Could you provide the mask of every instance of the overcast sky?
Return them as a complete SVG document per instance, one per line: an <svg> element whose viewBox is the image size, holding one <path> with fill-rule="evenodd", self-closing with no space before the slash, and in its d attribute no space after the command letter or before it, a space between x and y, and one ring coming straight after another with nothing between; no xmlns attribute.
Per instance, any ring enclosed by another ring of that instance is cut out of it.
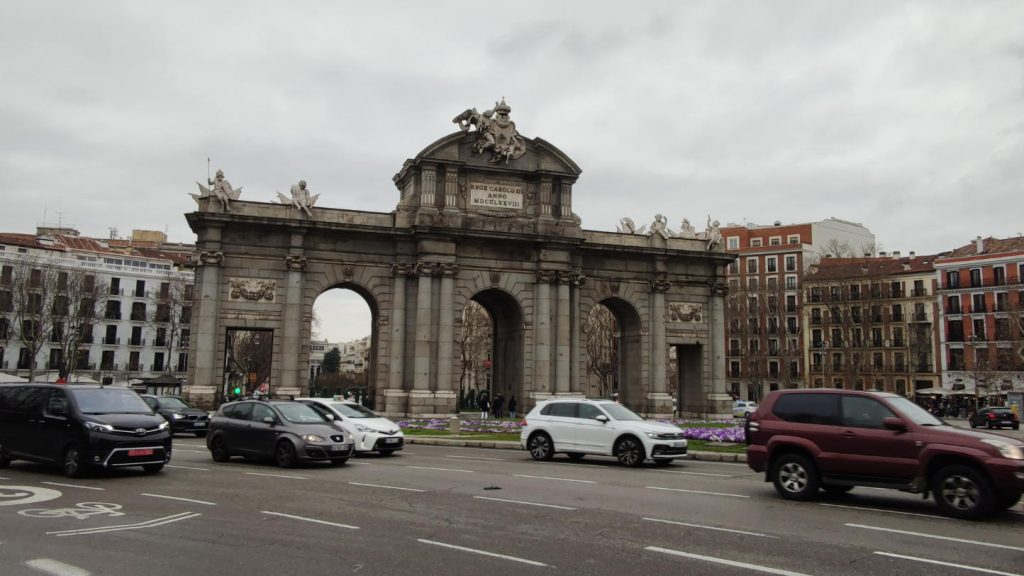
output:
<svg viewBox="0 0 1024 576"><path fill-rule="evenodd" d="M72 224L88 236L129 235L132 229L166 230L171 241L194 242L183 214L197 208L189 195L207 176L207 157L251 201L270 201L301 178L320 196L318 206L390 212L399 196L391 180L406 159L455 128L450 119L469 106L484 110L505 96L520 133L556 144L583 169L572 203L587 229L612 230L622 216L648 224L655 213L665 213L673 230L684 216L701 226L709 214L725 223L806 222L835 217L865 224L883 249L924 254L955 248L978 236L1010 237L1024 232L1024 2L979 0L910 2L825 1L513 2L85 2L8 1L0 4L0 184L3 196L0 231L32 233L40 222Z"/></svg>

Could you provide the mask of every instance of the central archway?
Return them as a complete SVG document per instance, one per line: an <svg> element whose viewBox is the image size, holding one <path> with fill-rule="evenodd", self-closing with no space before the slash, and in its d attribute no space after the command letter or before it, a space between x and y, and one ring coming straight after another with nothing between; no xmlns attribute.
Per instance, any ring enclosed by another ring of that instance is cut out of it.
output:
<svg viewBox="0 0 1024 576"><path fill-rule="evenodd" d="M470 299L481 305L487 312L492 320L491 379L491 394L492 399L502 395L507 406L508 400L515 396L520 403L524 395L523 383L525 366L524 349L524 322L522 310L518 302L509 294L500 289L490 288L477 293Z"/></svg>
<svg viewBox="0 0 1024 576"><path fill-rule="evenodd" d="M610 311L614 317L618 329L615 339L618 361L618 370L617 374L619 401L634 410L647 411L644 400L648 391L644 390L642 372L642 329L640 316L632 305L624 299L613 297L598 302Z"/></svg>

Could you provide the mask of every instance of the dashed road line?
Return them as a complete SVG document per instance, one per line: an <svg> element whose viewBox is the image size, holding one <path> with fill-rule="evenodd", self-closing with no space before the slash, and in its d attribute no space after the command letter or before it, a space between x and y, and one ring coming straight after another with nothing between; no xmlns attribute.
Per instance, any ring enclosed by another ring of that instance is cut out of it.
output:
<svg viewBox="0 0 1024 576"><path fill-rule="evenodd" d="M919 517L931 518L936 519L953 520L953 518L943 516L908 512L865 507L824 503L818 503L822 506L858 510L877 512Z"/></svg>
<svg viewBox="0 0 1024 576"><path fill-rule="evenodd" d="M349 484L358 486L371 487L404 491L419 492L426 492L426 490L411 488L383 485L365 483L353 482L348 482Z"/></svg>
<svg viewBox="0 0 1024 576"><path fill-rule="evenodd" d="M645 548L647 550L682 557L700 560L740 568L746 569L783 576L808 576L804 574L781 569L718 558L657 547L650 546Z"/></svg>
<svg viewBox="0 0 1024 576"><path fill-rule="evenodd" d="M141 496L173 500L180 501L190 502L200 504L215 506L217 503L212 502L194 499L179 497L147 493L142 493Z"/></svg>
<svg viewBox="0 0 1024 576"><path fill-rule="evenodd" d="M769 535L761 533L716 527L689 523L644 517L643 520L683 526L718 531L759 537L772 538L778 538L778 536Z"/></svg>
<svg viewBox="0 0 1024 576"><path fill-rule="evenodd" d="M270 511L260 511L264 514L282 517L319 524L328 525L336 527L355 530L359 530L360 528L356 526L349 525L311 518L276 512Z"/></svg>
<svg viewBox="0 0 1024 576"><path fill-rule="evenodd" d="M422 543L452 549L477 554L495 558L513 561L530 565L542 567L547 567L548 565L544 563L523 558L496 553L470 548L430 540L422 539L417 540Z"/></svg>
<svg viewBox="0 0 1024 576"><path fill-rule="evenodd" d="M67 487L84 489L102 491L106 489L99 487L72 484L70 484L53 482L43 481L42 484L57 486Z"/></svg>
<svg viewBox="0 0 1024 576"><path fill-rule="evenodd" d="M184 512L143 522L133 524L88 528L82 529L48 532L46 533L60 537L103 533L107 532L142 529L149 528L180 521L202 515L199 513Z"/></svg>
<svg viewBox="0 0 1024 576"><path fill-rule="evenodd" d="M565 506L540 503L507 499L479 496L474 496L475 499L501 502L543 507L572 511L577 510L576 508Z"/></svg>
<svg viewBox="0 0 1024 576"><path fill-rule="evenodd" d="M447 455L445 456L449 458L460 459L475 460L494 461L506 461L506 459L498 458L485 457L469 456Z"/></svg>
<svg viewBox="0 0 1024 576"><path fill-rule="evenodd" d="M656 469L652 472L665 473L687 475L704 476L711 477L732 478L732 475L724 474L683 471L669 470Z"/></svg>
<svg viewBox="0 0 1024 576"><path fill-rule="evenodd" d="M846 523L845 526L878 531L941 540L994 548L1013 550L1024 552L1024 547L993 543L989 542L971 540L959 538L894 529L851 523Z"/></svg>
<svg viewBox="0 0 1024 576"><path fill-rule="evenodd" d="M209 450L194 450L192 449L178 448L177 447L172 450L175 452L183 452L204 453L209 453Z"/></svg>
<svg viewBox="0 0 1024 576"><path fill-rule="evenodd" d="M426 470L443 471L451 472L470 473L476 473L472 470L460 469L452 469L436 467L412 466L407 465L406 468Z"/></svg>
<svg viewBox="0 0 1024 576"><path fill-rule="evenodd" d="M52 559L44 558L30 560L24 563L29 568L54 576L91 576L90 572L82 568Z"/></svg>
<svg viewBox="0 0 1024 576"><path fill-rule="evenodd" d="M597 484L597 481L565 478L542 476L516 474L515 476L523 478L539 479L561 481L592 484Z"/></svg>
<svg viewBox="0 0 1024 576"><path fill-rule="evenodd" d="M647 486L646 489L656 490L677 492L698 494L713 495L728 497L743 498L749 499L750 495L745 495L729 493L725 493L706 491L684 489L663 487Z"/></svg>
<svg viewBox="0 0 1024 576"><path fill-rule="evenodd" d="M988 569L972 566L946 562L925 558L916 557L880 551L875 551L874 554L884 556L908 560L957 568L972 571L1005 576L1021 576L1020 574Z"/></svg>
<svg viewBox="0 0 1024 576"><path fill-rule="evenodd" d="M168 464L164 467L170 468L181 469L185 469L201 471L209 471L209 468L194 467L178 465L172 465Z"/></svg>
<svg viewBox="0 0 1024 576"><path fill-rule="evenodd" d="M271 477L293 479L297 479L306 480L309 478L299 476L289 475L275 474L261 473L247 472L244 474L250 475L267 477Z"/></svg>

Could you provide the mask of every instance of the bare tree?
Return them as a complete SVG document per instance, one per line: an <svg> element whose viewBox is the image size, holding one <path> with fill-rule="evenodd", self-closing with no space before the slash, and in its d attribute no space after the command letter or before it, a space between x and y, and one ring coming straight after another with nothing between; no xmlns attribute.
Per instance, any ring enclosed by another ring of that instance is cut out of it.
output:
<svg viewBox="0 0 1024 576"><path fill-rule="evenodd" d="M229 370L236 379L232 384L243 384L243 388L248 392L253 392L255 387L265 382L269 383L272 364L273 338L271 330L229 330L227 344L227 359Z"/></svg>
<svg viewBox="0 0 1024 576"><path fill-rule="evenodd" d="M457 343L460 348L461 361L460 384L460 402L468 391L468 384L472 384L475 389L475 395L479 395L479 372L491 349L492 335L492 321L489 314L481 305L474 301L470 301L463 312L462 321L462 331Z"/></svg>
<svg viewBox="0 0 1024 576"><path fill-rule="evenodd" d="M29 258L16 263L13 268L11 286L12 330L24 346L24 355L18 360L29 372L29 379L33 381L37 367L37 356L50 337L60 339L62 335L53 333L56 316L53 311L59 283L58 270L37 258Z"/></svg>
<svg viewBox="0 0 1024 576"><path fill-rule="evenodd" d="M109 291L107 285L98 283L94 274L81 270L67 270L58 272L58 285L53 310L56 317L55 328L60 325L63 338L60 339L61 353L63 364L61 371L62 375L70 377L79 366L78 358L80 345L92 343L93 327L100 318Z"/></svg>
<svg viewBox="0 0 1024 576"><path fill-rule="evenodd" d="M154 329L155 333L154 345L166 349L166 357L163 367L163 371L172 371L173 364L172 360L174 351L178 349L187 349L187 342L183 342L184 331L191 321L192 285L180 276L170 273L162 280L156 300L156 308L146 317L147 324Z"/></svg>
<svg viewBox="0 0 1024 576"><path fill-rule="evenodd" d="M581 325L581 329L586 349L586 360L588 372L597 378L599 388L598 393L599 397L605 397L612 392L616 384L616 376L619 371L618 327L614 315L606 306L598 305L593 307L585 322Z"/></svg>

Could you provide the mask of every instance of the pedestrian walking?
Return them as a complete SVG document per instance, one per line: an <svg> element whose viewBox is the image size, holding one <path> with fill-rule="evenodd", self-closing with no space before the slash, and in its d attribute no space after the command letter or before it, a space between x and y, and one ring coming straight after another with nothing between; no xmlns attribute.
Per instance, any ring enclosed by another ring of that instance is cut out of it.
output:
<svg viewBox="0 0 1024 576"><path fill-rule="evenodd" d="M509 400L508 406L509 414L510 418L515 419L517 410L517 402L514 395L512 395Z"/></svg>
<svg viewBox="0 0 1024 576"><path fill-rule="evenodd" d="M481 418L482 420L490 418L488 413L490 406L488 396L481 394L478 402L481 413Z"/></svg>
<svg viewBox="0 0 1024 576"><path fill-rule="evenodd" d="M500 392L496 397L492 404L492 408L495 418L500 419L502 416L502 411L504 403L503 395Z"/></svg>

